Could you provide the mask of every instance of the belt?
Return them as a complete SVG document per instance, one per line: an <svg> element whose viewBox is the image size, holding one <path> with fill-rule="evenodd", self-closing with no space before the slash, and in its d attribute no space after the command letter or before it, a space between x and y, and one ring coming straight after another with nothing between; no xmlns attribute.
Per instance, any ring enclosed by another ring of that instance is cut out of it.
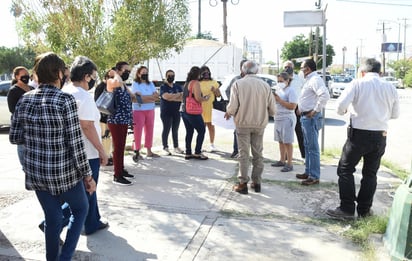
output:
<svg viewBox="0 0 412 261"><path fill-rule="evenodd" d="M302 117L303 116L305 116L312 112L314 110L309 110L311 111L307 111L301 112Z"/></svg>
<svg viewBox="0 0 412 261"><path fill-rule="evenodd" d="M378 131L366 130L353 128L354 133L365 134L365 135L376 136L385 136L383 137L387 136L387 132L385 131Z"/></svg>

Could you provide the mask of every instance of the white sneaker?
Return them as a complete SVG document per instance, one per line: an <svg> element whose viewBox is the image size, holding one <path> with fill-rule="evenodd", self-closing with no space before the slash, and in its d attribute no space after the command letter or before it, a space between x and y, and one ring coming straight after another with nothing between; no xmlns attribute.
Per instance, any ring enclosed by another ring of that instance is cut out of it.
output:
<svg viewBox="0 0 412 261"><path fill-rule="evenodd" d="M174 147L174 152L177 154L184 154L184 151L178 147L176 147L175 149Z"/></svg>
<svg viewBox="0 0 412 261"><path fill-rule="evenodd" d="M164 148L163 150L166 156L168 156L172 155L172 154L169 150L168 148Z"/></svg>
<svg viewBox="0 0 412 261"><path fill-rule="evenodd" d="M210 152L214 152L218 150L217 149L214 145L215 144L211 144L210 147Z"/></svg>

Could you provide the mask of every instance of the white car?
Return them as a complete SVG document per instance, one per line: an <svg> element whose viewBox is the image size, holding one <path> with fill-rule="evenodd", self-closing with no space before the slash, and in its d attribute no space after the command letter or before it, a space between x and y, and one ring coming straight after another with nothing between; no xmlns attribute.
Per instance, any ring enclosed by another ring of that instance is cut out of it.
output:
<svg viewBox="0 0 412 261"><path fill-rule="evenodd" d="M334 78L330 84L330 95L332 98L336 98L340 96L342 92L350 83L353 79L354 78L343 76L338 76Z"/></svg>
<svg viewBox="0 0 412 261"><path fill-rule="evenodd" d="M11 81L1 81L0 84L0 128L9 127L10 125L11 114L9 111L7 100L7 94L11 85Z"/></svg>
<svg viewBox="0 0 412 261"><path fill-rule="evenodd" d="M235 75L234 74L226 76L222 83L222 84L219 89L221 93L223 99L228 100L228 98L226 94L226 90L231 86L229 86L236 77L238 77L238 75ZM267 83L268 83L270 87L274 90L276 85L277 85L277 77L273 75L267 74L257 74L258 78L259 77Z"/></svg>
<svg viewBox="0 0 412 261"><path fill-rule="evenodd" d="M395 77L389 76L384 76L386 77L381 77L381 79L390 83L396 88L400 88L400 86L399 82Z"/></svg>

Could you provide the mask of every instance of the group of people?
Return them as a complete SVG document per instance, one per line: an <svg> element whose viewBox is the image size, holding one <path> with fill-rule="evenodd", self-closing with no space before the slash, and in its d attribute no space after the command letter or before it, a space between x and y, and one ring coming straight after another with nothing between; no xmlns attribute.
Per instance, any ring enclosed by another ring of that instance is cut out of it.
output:
<svg viewBox="0 0 412 261"><path fill-rule="evenodd" d="M133 125L136 160L140 160L141 136L145 131L145 146L148 157L160 157L152 151L155 103L159 97L155 87L149 80L147 66L138 67L131 89L124 84L130 77L130 65L126 62L119 62L107 72L98 90L112 92L116 104L114 113L102 117L89 91L96 85L97 67L88 57L77 56L69 69L58 55L48 52L36 57L33 73L37 88L29 86L30 73L25 67L17 67L13 72L13 84L8 95L8 102L12 117L9 138L11 143L16 144L20 162L26 177L26 188L35 192L46 219L39 226L45 233L47 260L71 260L82 229L87 236L108 227L108 223L101 221L97 201L96 189L100 165L108 165L110 153L114 167L113 183L130 186L133 176L125 169L124 162L125 145L129 126ZM328 90L316 71L316 62L309 58L300 65L304 79L302 83L293 70L293 62L287 61L284 65L284 72L279 74L276 92L256 75L259 69L255 62L244 60L241 64L241 74L229 87L229 103L226 108L225 119L234 118L235 128L234 139L239 160L238 182L233 190L242 194L248 194L248 183L251 179L251 187L256 192L261 192L263 165L263 136L270 115L275 117L274 137L279 143L280 159L272 164L285 172L292 171L293 143L295 130L302 156L305 160L305 173L295 175L305 185L319 184L320 175L320 157L318 134L323 125L322 111L329 98ZM338 167L339 187L341 204L338 208L328 210L326 214L336 218L352 218L356 208L359 216L370 216L373 197L376 187L376 173L386 146L387 120L399 116L399 103L396 91L393 87L379 80L380 63L374 59L367 59L362 70L365 75L344 91L338 101L338 113L345 114L350 103L353 107L347 138ZM209 159L201 152L207 126L212 150L216 149L214 145L215 131L211 118L213 100L220 95L218 82L212 80L209 68L195 66L190 69L183 87L174 83L174 70L167 70L165 83L160 88L161 107L160 116L163 124L162 141L164 151L169 155L168 137L171 129L174 153L185 154L185 159ZM356 196L353 173L362 156L364 160L360 192ZM179 149L178 132L181 117L186 128L185 151ZM66 224L69 228L60 251L59 246L60 233ZM189 99L197 106L201 110L193 110L188 107ZM195 129L197 134L194 150L191 149ZM249 179L250 151L252 155L252 171Z"/></svg>
<svg viewBox="0 0 412 261"><path fill-rule="evenodd" d="M263 136L269 115L274 116L275 123L274 132L275 140L279 142L280 160L270 164L276 167L283 167L280 171L287 172L293 170L292 162L294 137L293 129L298 139L301 155L305 160L305 172L301 174L296 174L296 178L302 179L301 185L314 185L319 183L320 175L320 155L318 137L319 131L323 126L324 121L322 113L329 98L329 93L322 78L317 74L316 63L313 59L307 59L301 64L300 71L304 79L301 84L298 76L293 73L294 64L290 61L284 62L284 71L278 75L278 85L276 91L272 93L270 86L256 76L258 69L256 64L252 61L242 61L241 66L242 75L230 85L230 97L225 118L233 117L236 128L235 132L239 149L239 167L238 182L234 185L233 190L241 194L248 194L248 183L251 179L250 188L257 192L261 192L261 186L263 167ZM337 101L337 112L342 115L350 111L350 118L347 139L342 151L337 170L339 190L340 204L336 209L327 209L326 214L333 218L342 219L353 219L356 211L360 218L372 215L371 207L377 184L377 173L386 145L386 139L389 119L396 119L399 115L399 100L397 92L394 86L380 79L381 63L373 58L365 60L361 67L362 77L353 81L351 85L345 89ZM363 157L362 178L359 191L357 194L354 179L355 167ZM252 153L252 169L250 178L248 174L250 162L248 157Z"/></svg>

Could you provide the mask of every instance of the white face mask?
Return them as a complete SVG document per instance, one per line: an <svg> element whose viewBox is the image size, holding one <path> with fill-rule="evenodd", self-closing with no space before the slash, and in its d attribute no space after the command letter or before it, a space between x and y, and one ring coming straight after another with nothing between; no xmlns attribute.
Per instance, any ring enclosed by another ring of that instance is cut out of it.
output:
<svg viewBox="0 0 412 261"><path fill-rule="evenodd" d="M305 78L304 74L302 70L300 70L298 74L298 77L303 80L305 79Z"/></svg>
<svg viewBox="0 0 412 261"><path fill-rule="evenodd" d="M278 85L278 87L282 89L286 87L286 84L284 82L280 82L276 85Z"/></svg>

